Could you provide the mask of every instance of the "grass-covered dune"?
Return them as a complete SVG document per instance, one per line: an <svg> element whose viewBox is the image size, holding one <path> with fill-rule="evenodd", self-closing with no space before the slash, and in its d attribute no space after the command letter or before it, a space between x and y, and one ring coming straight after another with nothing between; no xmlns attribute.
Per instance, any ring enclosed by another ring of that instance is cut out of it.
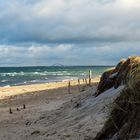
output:
<svg viewBox="0 0 140 140"><path fill-rule="evenodd" d="M96 94L97 97L100 94L104 94L104 91L107 90L112 87L117 88L121 85L125 85L125 88L121 91L120 95L115 101L112 107L112 110L102 130L97 135L95 139L96 140L117 140L140 139L140 57L138 56L131 56L126 60L124 59L120 61L118 65L114 68L110 70L108 70L102 75L101 80L98 86L98 87Z"/></svg>

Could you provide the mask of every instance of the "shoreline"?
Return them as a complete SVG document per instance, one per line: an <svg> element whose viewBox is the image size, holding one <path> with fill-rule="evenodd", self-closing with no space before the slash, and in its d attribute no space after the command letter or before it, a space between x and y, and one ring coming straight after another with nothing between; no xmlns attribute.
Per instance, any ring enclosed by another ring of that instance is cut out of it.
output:
<svg viewBox="0 0 140 140"><path fill-rule="evenodd" d="M11 83L11 84L0 85L0 87L6 87L21 86L32 85L39 84L54 83L61 82L76 81L79 79L79 80L88 79L88 75L87 77L72 77L59 80L47 80L49 81L45 80L36 80L26 81L19 83L21 82L18 83L14 83L16 84L12 83L14 84ZM95 77L95 75L91 78L93 79L99 77L101 77L102 73L101 75L96 75ZM7 80L1 80L2 83L6 81L9 81Z"/></svg>
<svg viewBox="0 0 140 140"><path fill-rule="evenodd" d="M68 81L62 81L60 82L54 82L44 83L32 84L26 85L10 86L0 87L0 100L10 97L24 94L31 94L29 93L44 91L61 88L67 88L68 86ZM70 80L71 87L76 86L78 86L78 80ZM100 78L99 76L91 79L91 83L95 83L99 82ZM83 79L80 79L80 85L83 85L87 83L83 82ZM87 80L88 82L88 79Z"/></svg>

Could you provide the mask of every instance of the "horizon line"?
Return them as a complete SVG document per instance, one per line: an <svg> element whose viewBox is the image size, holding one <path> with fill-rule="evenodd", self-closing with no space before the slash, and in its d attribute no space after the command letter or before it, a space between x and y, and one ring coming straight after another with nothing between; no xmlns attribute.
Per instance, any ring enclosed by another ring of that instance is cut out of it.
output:
<svg viewBox="0 0 140 140"><path fill-rule="evenodd" d="M75 67L79 66L83 67L81 66L86 67L97 67L95 66L100 67L112 67L116 65L63 65L59 66L55 65L57 66L53 65L35 65L31 66L25 65L23 66L0 66L0 68L13 67L17 68L15 67L19 68L17 67Z"/></svg>

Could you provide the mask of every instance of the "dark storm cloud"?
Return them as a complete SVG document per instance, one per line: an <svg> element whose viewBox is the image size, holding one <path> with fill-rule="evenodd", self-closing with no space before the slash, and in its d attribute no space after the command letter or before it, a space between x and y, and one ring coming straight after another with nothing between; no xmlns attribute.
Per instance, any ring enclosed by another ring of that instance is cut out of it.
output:
<svg viewBox="0 0 140 140"><path fill-rule="evenodd" d="M107 42L132 41L139 40L140 34L139 30L137 30L140 26L140 21L138 17L140 12L139 7L137 1L129 0L70 0L56 0L58 1L40 0L36 1L36 0L29 1L25 0L24 1L18 0L10 0L1 2L0 8L2 12L0 14L0 42L9 42L13 43L20 42L53 43L66 43L95 42Z"/></svg>
<svg viewBox="0 0 140 140"><path fill-rule="evenodd" d="M89 65L93 64L98 65L114 64L123 57L127 57L130 55L140 55L140 9L140 5L139 0L29 0L1 0L0 7L0 60L0 66L6 65L50 65L57 62L68 65Z"/></svg>

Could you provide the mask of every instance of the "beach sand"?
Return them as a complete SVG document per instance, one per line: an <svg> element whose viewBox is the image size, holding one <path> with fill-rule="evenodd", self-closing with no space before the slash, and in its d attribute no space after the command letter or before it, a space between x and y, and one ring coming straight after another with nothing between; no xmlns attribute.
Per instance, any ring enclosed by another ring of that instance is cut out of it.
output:
<svg viewBox="0 0 140 140"><path fill-rule="evenodd" d="M10 86L0 87L0 99L4 99L8 97L28 93L32 93L37 91L38 93L38 91L49 90L61 88L63 88L64 86L65 90L68 86L68 81L63 81L61 82L44 83L36 84L28 85L14 86L8 87ZM71 80L71 86L78 86L78 81L76 80ZM93 79L90 81L96 83L99 81L99 77L97 77ZM84 80L80 80L80 84L84 84L86 83L82 81ZM87 82L88 84L88 80L87 78ZM75 94L75 91L71 91L74 92ZM67 92L67 91L68 90L64 91ZM76 93L78 91L77 89Z"/></svg>
<svg viewBox="0 0 140 140"><path fill-rule="evenodd" d="M105 106L113 101L112 99L116 97L115 93L119 91L119 89L114 92L114 89L111 89L109 96L106 94L102 96L102 95L96 98L92 96L97 88L97 82L99 81L99 77L92 80L92 86L85 86L85 83L81 84L80 89L81 90L79 93L79 88L77 85L77 81L71 81L71 93L73 94L68 94L68 81L61 82L41 84L27 85L23 86L3 87L0 88L0 123L0 140L60 140L84 140L92 138L101 130L106 119L107 114L108 110ZM9 113L9 106L12 110L12 114ZM23 109L23 104L26 104L26 109Z"/></svg>

